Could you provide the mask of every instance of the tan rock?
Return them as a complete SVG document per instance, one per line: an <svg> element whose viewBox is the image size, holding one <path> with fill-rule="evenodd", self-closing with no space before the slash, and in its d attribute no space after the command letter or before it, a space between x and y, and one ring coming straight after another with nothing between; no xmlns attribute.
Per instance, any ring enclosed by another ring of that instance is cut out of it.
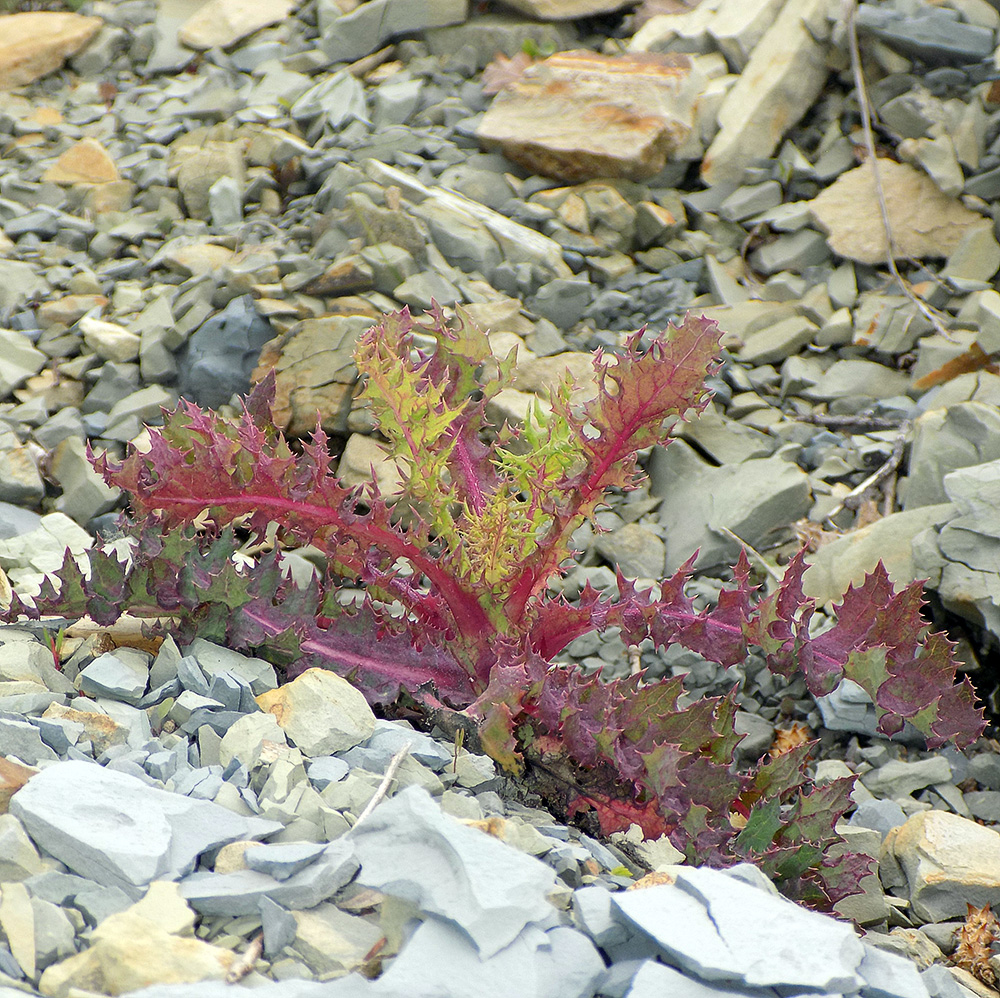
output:
<svg viewBox="0 0 1000 998"><path fill-rule="evenodd" d="M274 715L279 725L302 752L308 756L324 755L346 750L366 740L374 732L375 718L363 695L345 679L325 669L311 668L280 688L260 694L255 700L261 709Z"/></svg>
<svg viewBox="0 0 1000 998"><path fill-rule="evenodd" d="M358 376L353 354L356 339L372 325L373 319L365 315L331 315L297 322L288 332L264 345L252 381L260 381L272 368L276 374L276 393L273 416L277 425L291 435L301 436L309 433L316 427L317 414L325 431L336 433L345 433L354 393L354 384Z"/></svg>
<svg viewBox="0 0 1000 998"><path fill-rule="evenodd" d="M65 60L83 48L101 28L104 22L101 18L61 12L30 12L3 15L0 19L0 89L6 90L24 86L59 68Z"/></svg>
<svg viewBox="0 0 1000 998"><path fill-rule="evenodd" d="M10 799L38 770L24 765L0 755L0 813L7 813Z"/></svg>
<svg viewBox="0 0 1000 998"><path fill-rule="evenodd" d="M78 183L97 184L118 182L121 178L113 159L101 143L95 139L86 137L73 144L59 156L54 165L48 168L42 176L45 181L69 185Z"/></svg>
<svg viewBox="0 0 1000 998"><path fill-rule="evenodd" d="M515 367L515 386L519 391L536 393L544 398L563 381L568 372L575 382L577 387L573 397L576 402L594 397L596 384L593 363L593 354L584 352L568 352L547 357L529 359Z"/></svg>
<svg viewBox="0 0 1000 998"><path fill-rule="evenodd" d="M197 939L173 935L132 908L106 918L93 930L90 948L46 969L39 983L40 993L57 998L68 998L79 991L116 996L156 984L190 983L223 979L237 956L232 950L214 946Z"/></svg>
<svg viewBox="0 0 1000 998"><path fill-rule="evenodd" d="M178 882L169 881L153 881L142 898L127 910L132 913L145 918L172 935L189 935L193 933L197 915L181 895Z"/></svg>
<svg viewBox="0 0 1000 998"><path fill-rule="evenodd" d="M966 915L968 903L978 907L996 905L1000 900L1000 833L950 812L932 810L912 815L903 825L890 831L883 843L880 866L885 865L890 879L897 879L900 871L905 878L912 909L924 921L935 922Z"/></svg>
<svg viewBox="0 0 1000 998"><path fill-rule="evenodd" d="M186 277L210 274L229 263L234 258L234 251L226 247L210 242L200 242L183 246L167 246L155 257L153 262L160 264Z"/></svg>
<svg viewBox="0 0 1000 998"><path fill-rule="evenodd" d="M226 48L260 29L284 20L297 4L298 0L211 0L185 21L178 31L178 40L184 45L200 50L216 47Z"/></svg>
<svg viewBox="0 0 1000 998"><path fill-rule="evenodd" d="M741 75L724 99L718 115L719 131L704 156L701 172L706 185L728 182L739 183L745 170L754 160L772 155L788 129L798 122L818 97L828 77L827 52L831 28L828 14L838 9L838 0L787 0L780 13L755 47Z"/></svg>
<svg viewBox="0 0 1000 998"><path fill-rule="evenodd" d="M945 196L926 174L910 166L887 159L878 159L879 171L894 240L897 257L923 258L949 257L972 227L982 225L982 216L968 209L959 200ZM880 264L885 261L886 243L870 163L865 163L841 176L809 204L818 225L828 233L828 242L832 250L840 256L863 263Z"/></svg>
<svg viewBox="0 0 1000 998"><path fill-rule="evenodd" d="M70 294L43 302L36 311L36 316L43 329L54 324L72 325L93 309L103 309L108 303L108 298L100 294Z"/></svg>
<svg viewBox="0 0 1000 998"><path fill-rule="evenodd" d="M21 883L8 883L3 884L0 890L0 926L5 936L11 953L27 977L31 978L35 976L35 935L34 918L30 895L26 887Z"/></svg>
<svg viewBox="0 0 1000 998"><path fill-rule="evenodd" d="M213 868L214 873L225 874L247 869L245 856L248 849L262 844L251 840L242 840L226 844L218 850Z"/></svg>
<svg viewBox="0 0 1000 998"><path fill-rule="evenodd" d="M567 20L608 14L634 5L635 0L506 0L505 5L539 20Z"/></svg>
<svg viewBox="0 0 1000 998"><path fill-rule="evenodd" d="M236 181L241 190L247 182L242 143L206 137L201 133L190 133L178 140L170 148L168 172L175 177L189 217L210 221L211 217L209 193L214 183L222 177L229 177Z"/></svg>
<svg viewBox="0 0 1000 998"><path fill-rule="evenodd" d="M62 719L84 724L84 737L90 740L94 748L95 757L113 745L126 744L129 729L106 714L69 708L60 704L51 704L44 712L43 717Z"/></svg>
<svg viewBox="0 0 1000 998"><path fill-rule="evenodd" d="M373 924L339 910L333 903L322 903L308 910L294 912L296 934L292 945L315 971L327 979L346 975L364 963L366 956L382 937L382 930Z"/></svg>
<svg viewBox="0 0 1000 998"><path fill-rule="evenodd" d="M349 437L338 466L338 476L345 487L371 482L373 468L378 494L385 498L397 496L403 491L404 474L399 464L389 456L387 449L371 437L364 434L354 433Z"/></svg>
<svg viewBox="0 0 1000 998"><path fill-rule="evenodd" d="M126 180L120 180L115 182L96 184L86 188L83 200L83 207L93 214L102 214L108 212L127 212L131 206L136 187L133 182Z"/></svg>
<svg viewBox="0 0 1000 998"><path fill-rule="evenodd" d="M683 143L693 127L695 101L706 80L687 56L640 53L611 57L583 51L562 52L530 67L519 81L498 94L483 118L476 135L486 148L500 148L507 157L532 171L576 183L598 177L621 177L636 180L647 179L662 170L668 157Z"/></svg>

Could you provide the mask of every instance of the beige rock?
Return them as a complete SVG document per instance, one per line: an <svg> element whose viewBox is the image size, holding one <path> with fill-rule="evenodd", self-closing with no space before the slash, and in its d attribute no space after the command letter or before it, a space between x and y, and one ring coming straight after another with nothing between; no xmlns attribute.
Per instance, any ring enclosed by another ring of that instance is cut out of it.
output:
<svg viewBox="0 0 1000 998"><path fill-rule="evenodd" d="M319 756L346 750L366 740L374 732L375 718L363 695L343 678L327 670L312 667L291 682L279 688L260 695L255 699L261 709L274 715L279 725L306 756Z"/></svg>
<svg viewBox="0 0 1000 998"><path fill-rule="evenodd" d="M505 5L539 20L567 20L601 15L614 12L633 5L635 0L507 0Z"/></svg>
<svg viewBox="0 0 1000 998"><path fill-rule="evenodd" d="M878 159L879 171L898 257L924 258L950 256L971 228L982 225L982 216L968 209L960 201L945 196L925 173L910 166L887 159ZM866 264L882 264L886 259L886 242L883 227L878 222L880 214L870 163L865 163L841 176L809 204L817 222L828 235L828 243L833 251L843 257Z"/></svg>
<svg viewBox="0 0 1000 998"><path fill-rule="evenodd" d="M905 879L913 912L924 921L935 922L967 915L967 903L979 907L1000 903L1000 834L961 816L945 811L932 810L914 814L901 826L890 831L883 843L879 867L885 864L890 877L901 872Z"/></svg>
<svg viewBox="0 0 1000 998"><path fill-rule="evenodd" d="M93 138L85 137L72 145L59 156L55 163L44 172L43 180L54 183L70 185L79 183L90 184L98 184L118 182L121 178L114 160L100 142Z"/></svg>
<svg viewBox="0 0 1000 998"><path fill-rule="evenodd" d="M114 745L126 744L129 729L106 714L74 709L58 704L51 704L44 712L43 717L63 719L84 724L84 737L90 740L97 755Z"/></svg>
<svg viewBox="0 0 1000 998"><path fill-rule="evenodd" d="M404 473L399 464L389 456L388 450L368 435L356 433L349 437L338 466L338 477L346 487L371 482L373 467L378 494L385 498L397 496L403 491Z"/></svg>
<svg viewBox="0 0 1000 998"><path fill-rule="evenodd" d="M101 28L104 22L101 18L61 12L30 12L3 15L0 45L0 89L6 90L24 86L59 68L65 60L83 48Z"/></svg>
<svg viewBox="0 0 1000 998"><path fill-rule="evenodd" d="M727 181L739 184L745 169L752 161L772 155L788 129L801 119L820 93L830 72L826 59L831 26L827 15L839 8L838 0L787 0L780 13L755 47L744 70L724 99L718 115L719 132L704 156L701 172L705 184L712 185Z"/></svg>
<svg viewBox="0 0 1000 998"><path fill-rule="evenodd" d="M167 246L150 262L163 265L169 269L186 277L208 275L228 264L234 258L234 251L226 247L210 242L200 242L182 246Z"/></svg>
<svg viewBox="0 0 1000 998"><path fill-rule="evenodd" d="M562 382L568 372L578 387L574 393L574 401L582 401L596 395L596 385L592 354L583 352L568 352L542 358L531 358L515 367L515 386L519 391L536 393L544 398Z"/></svg>
<svg viewBox="0 0 1000 998"><path fill-rule="evenodd" d="M330 315L319 318L304 320L264 346L252 380L259 381L272 369L276 372L276 393L273 416L277 425L293 436L306 435L314 429L318 415L325 431L339 434L346 431L354 393L354 384L358 376L353 354L356 339L372 325L373 317L366 315Z"/></svg>
<svg viewBox="0 0 1000 998"><path fill-rule="evenodd" d="M146 919L173 935L189 935L193 933L197 915L181 895L178 883L170 881L153 881L149 886L144 896L127 910Z"/></svg>
<svg viewBox="0 0 1000 998"><path fill-rule="evenodd" d="M262 844L251 840L244 840L227 844L218 850L213 869L215 873L220 874L230 873L248 868L246 862L245 856L248 849Z"/></svg>
<svg viewBox="0 0 1000 998"><path fill-rule="evenodd" d="M23 765L8 758L0 755L0 814L7 814L10 799L27 781L30 777L36 774L37 770Z"/></svg>
<svg viewBox="0 0 1000 998"><path fill-rule="evenodd" d="M311 909L294 912L296 933L293 945L312 968L326 979L346 975L361 965L372 948L382 937L382 931L378 926L341 911L333 903L323 903Z"/></svg>
<svg viewBox="0 0 1000 998"><path fill-rule="evenodd" d="M43 871L44 865L35 847L18 819L7 813L0 813L0 883L5 882L20 881Z"/></svg>
<svg viewBox="0 0 1000 998"><path fill-rule="evenodd" d="M36 313L39 323L43 329L54 324L72 325L93 309L103 309L108 303L108 298L101 294L70 294L41 303Z"/></svg>
<svg viewBox="0 0 1000 998"><path fill-rule="evenodd" d="M103 214L109 212L126 212L131 206L136 187L133 182L126 180L92 185L87 189L83 199L83 207L94 214Z"/></svg>
<svg viewBox="0 0 1000 998"><path fill-rule="evenodd" d="M241 191L247 182L242 143L208 138L192 133L172 145L169 157L169 171L174 174L189 217L210 221L211 217L209 193L214 183L222 177L229 177L236 181Z"/></svg>
<svg viewBox="0 0 1000 998"><path fill-rule="evenodd" d="M87 316L79 319L79 328L88 347L104 360L123 363L135 360L139 356L140 337L118 324Z"/></svg>
<svg viewBox="0 0 1000 998"><path fill-rule="evenodd" d="M562 52L530 67L521 80L500 92L478 126L477 137L486 148L500 148L506 156L529 170L575 183L598 177L621 177L640 181L657 174L693 128L695 101L706 80L688 57L639 53L613 57L582 51Z"/></svg>
<svg viewBox="0 0 1000 998"><path fill-rule="evenodd" d="M35 941L34 916L28 889L21 883L4 882L0 886L0 927L3 931L12 955L28 978L35 977Z"/></svg>
<svg viewBox="0 0 1000 998"><path fill-rule="evenodd" d="M106 918L93 930L90 948L46 969L39 983L40 993L57 998L71 998L75 990L115 996L157 984L189 983L223 979L236 957L235 952L194 939L173 935L132 908Z"/></svg>
<svg viewBox="0 0 1000 998"><path fill-rule="evenodd" d="M298 0L210 0L185 22L178 31L178 40L184 45L200 50L216 47L226 48L260 29L284 20L297 4Z"/></svg>

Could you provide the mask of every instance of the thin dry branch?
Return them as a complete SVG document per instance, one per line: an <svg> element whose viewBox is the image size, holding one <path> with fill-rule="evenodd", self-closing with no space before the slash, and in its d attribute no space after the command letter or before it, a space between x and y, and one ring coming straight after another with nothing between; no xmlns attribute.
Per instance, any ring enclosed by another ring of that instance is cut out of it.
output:
<svg viewBox="0 0 1000 998"><path fill-rule="evenodd" d="M853 76L861 115L863 131L882 223L886 239L886 264L904 294L941 335L950 341L952 337L938 313L916 295L896 265L896 246L881 178L872 124L872 110L862 67L856 21L857 0L842 0L842 14L847 34Z"/></svg>
<svg viewBox="0 0 1000 998"><path fill-rule="evenodd" d="M409 745L405 744L394 754L387 767L382 780L374 795L358 817L355 823L344 835L349 835L360 825L365 821L387 794L392 780L396 772L409 751Z"/></svg>

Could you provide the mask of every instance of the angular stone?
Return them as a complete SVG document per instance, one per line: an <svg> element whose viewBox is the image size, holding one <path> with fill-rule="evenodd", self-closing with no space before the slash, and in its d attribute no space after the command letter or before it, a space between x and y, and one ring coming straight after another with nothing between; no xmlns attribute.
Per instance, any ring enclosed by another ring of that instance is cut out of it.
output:
<svg viewBox="0 0 1000 998"><path fill-rule="evenodd" d="M147 884L163 877L176 878L191 869L200 853L229 841L271 834L282 826L262 819L241 817L217 805L149 787L136 778L89 763L72 761L49 766L12 797L9 811L19 819L32 839L45 851L76 872L106 886L117 887L136 898Z"/></svg>
<svg viewBox="0 0 1000 998"><path fill-rule="evenodd" d="M114 160L100 142L93 138L85 137L72 145L58 157L55 163L44 172L42 179L47 182L70 185L79 183L86 184L99 184L116 182L121 179Z"/></svg>
<svg viewBox="0 0 1000 998"><path fill-rule="evenodd" d="M911 815L905 824L889 832L884 842L881 863L895 862L904 876L912 908L916 916L931 923L954 917L965 917L968 903L978 907L995 905L1000 901L1000 833L950 812L932 810Z"/></svg>
<svg viewBox="0 0 1000 998"><path fill-rule="evenodd" d="M927 175L911 166L886 159L878 159L878 166L897 255L919 259L949 256L956 250L968 231L982 225L982 216L968 209L959 200L945 196ZM863 263L884 264L887 249L883 226L871 222L880 215L870 163L865 163L841 176L809 203L814 216L827 235L830 248L840 256Z"/></svg>
<svg viewBox="0 0 1000 998"><path fill-rule="evenodd" d="M98 656L80 672L79 684L82 692L95 696L102 696L132 704L138 704L145 692L148 680L148 669L144 669L137 662L124 660L109 652Z"/></svg>
<svg viewBox="0 0 1000 998"><path fill-rule="evenodd" d="M654 532L638 523L630 523L597 538L595 546L597 551L620 570L627 577L661 579L663 572L666 550L663 540Z"/></svg>
<svg viewBox="0 0 1000 998"><path fill-rule="evenodd" d="M368 820L351 835L362 869L357 882L414 902L421 910L447 920L465 932L485 961L510 944L528 924L546 919L553 911L546 894L553 888L554 872L543 864L478 831L465 826L443 814L435 801L422 789L410 786L376 808Z"/></svg>
<svg viewBox="0 0 1000 998"><path fill-rule="evenodd" d="M90 948L46 970L39 985L44 994L70 994L74 988L105 994L119 995L139 990L155 984L179 984L223 979L237 957L233 951L192 938L174 935L133 908L107 917L92 931Z"/></svg>
<svg viewBox="0 0 1000 998"><path fill-rule="evenodd" d="M572 20L612 13L630 5L630 0L508 0L507 6L539 20Z"/></svg>
<svg viewBox="0 0 1000 998"><path fill-rule="evenodd" d="M727 181L738 185L742 180L744 171L754 160L771 156L788 129L802 118L820 93L828 77L827 51L831 28L829 16L837 10L836 0L802 0L793 4L786 3L755 47L740 77L724 98L718 114L719 131L705 154L700 171L705 184L714 185Z"/></svg>
<svg viewBox="0 0 1000 998"><path fill-rule="evenodd" d="M209 0L184 22L178 32L178 40L183 44L195 49L204 50L215 47L227 48L256 31L285 19L297 4L297 0Z"/></svg>
<svg viewBox="0 0 1000 998"><path fill-rule="evenodd" d="M858 972L865 951L851 926L800 907L721 872L707 868L690 869L678 866L673 872L674 882L615 894L611 901L628 923L663 949L674 963L698 977L715 982L731 982L747 987L794 989L851 993L862 985Z"/></svg>
<svg viewBox="0 0 1000 998"><path fill-rule="evenodd" d="M338 977L354 971L364 963L369 952L383 937L382 930L370 921L343 912L333 904L325 903L294 914L295 934L291 944L307 963L314 973L328 977Z"/></svg>
<svg viewBox="0 0 1000 998"><path fill-rule="evenodd" d="M800 393L804 398L818 400L831 400L859 396L875 399L887 398L907 394L912 382L908 375L872 361L851 358L836 361L819 379L814 385L804 388Z"/></svg>
<svg viewBox="0 0 1000 998"><path fill-rule="evenodd" d="M706 570L724 563L731 564L739 553L740 545L720 530L725 527L749 545L757 547L777 528L786 527L808 511L810 500L808 477L797 466L778 458L765 458L705 470L701 473L674 479L664 490L654 489L653 494L664 499L660 512L660 522L666 527L667 549L666 571L674 572L700 547L697 568Z"/></svg>
<svg viewBox="0 0 1000 998"><path fill-rule="evenodd" d="M3 20L4 33L0 48L0 89L8 90L24 86L59 68L65 60L83 48L98 32L105 22L99 17L88 17L73 13L51 12L5 13Z"/></svg>
<svg viewBox="0 0 1000 998"><path fill-rule="evenodd" d="M272 413L277 425L291 436L302 436L314 430L318 413L325 432L345 433L353 396L353 385L357 378L357 369L353 359L354 347L358 337L370 327L377 317L373 314L333 315L304 320L291 327L288 332L264 345L252 380L257 383L273 368L276 375L276 395Z"/></svg>
<svg viewBox="0 0 1000 998"><path fill-rule="evenodd" d="M342 751L364 742L374 732L375 718L363 695L343 678L327 670L312 667L280 688L257 697L257 702L261 709L274 715L280 727L306 756L322 756Z"/></svg>
<svg viewBox="0 0 1000 998"><path fill-rule="evenodd" d="M321 20L321 46L328 58L335 62L350 62L372 53L392 37L465 22L468 12L468 0L428 0L415 4L407 0L368 0L346 14L335 17L325 23Z"/></svg>
<svg viewBox="0 0 1000 998"><path fill-rule="evenodd" d="M349 840L340 838L326 845L320 857L284 880L279 880L265 873L250 869L242 869L227 873L197 872L185 877L180 884L180 894L195 910L204 915L252 915L257 913L261 900L265 898L289 910L308 909L324 901L349 882L358 870L358 863ZM246 855L259 850L263 846L253 850L248 849Z"/></svg>
<svg viewBox="0 0 1000 998"><path fill-rule="evenodd" d="M520 80L500 91L477 128L478 139L486 148L500 148L507 157L530 171L576 183L598 177L621 177L639 181L656 175L693 128L694 103L705 80L686 57L667 57L644 53L612 57L581 51L556 54L530 67Z"/></svg>
<svg viewBox="0 0 1000 998"><path fill-rule="evenodd" d="M913 762L906 762L899 760L890 760L883 765L862 775L861 781L872 794L885 798L894 798L911 795L915 791L937 783L946 783L952 779L952 772L947 760L940 755Z"/></svg>
<svg viewBox="0 0 1000 998"><path fill-rule="evenodd" d="M741 360L756 366L779 362L799 352L801 348L812 341L818 331L818 327L803 316L792 316L752 335L744 344L739 353Z"/></svg>
<svg viewBox="0 0 1000 998"><path fill-rule="evenodd" d="M377 493L384 498L399 496L403 492L405 477L405 467L391 457L388 450L372 437L366 434L354 433L349 437L337 467L338 478L345 487L372 482L373 472Z"/></svg>
<svg viewBox="0 0 1000 998"><path fill-rule="evenodd" d="M582 933L567 927L557 927L546 932L529 924L506 946L488 956L469 943L468 938L457 926L431 918L420 925L380 979L379 988L392 995L405 995L409 998L509 998L514 995L536 998L591 998L604 972L604 962L591 941Z"/></svg>

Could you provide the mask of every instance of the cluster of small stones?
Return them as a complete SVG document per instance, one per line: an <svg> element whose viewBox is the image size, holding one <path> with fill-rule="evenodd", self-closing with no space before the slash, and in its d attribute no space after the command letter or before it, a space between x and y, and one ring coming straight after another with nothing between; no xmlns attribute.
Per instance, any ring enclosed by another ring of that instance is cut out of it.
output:
<svg viewBox="0 0 1000 998"><path fill-rule="evenodd" d="M694 588L708 602L743 543L773 562L805 537L816 547L807 588L823 605L882 558L896 581L927 577L944 606L1000 637L995 481L1000 471L1000 378L987 362L1000 348L1000 254L989 204L1000 195L1000 93L994 88L1000 12L985 0L861 2L856 18L882 154L877 167L901 268L929 315L888 279L872 168L861 150L846 27L837 0L713 0L636 10L615 0L518 0L484 13L463 0L232 3L227 0L89 0L78 12L5 15L0 57L0 568L24 591L111 528L121 499L90 468L85 446L118 454L181 395L221 408L272 367L277 373L276 419L293 436L322 425L345 443L338 471L350 483L375 470L386 493L400 480L356 398L355 339L384 311L460 305L490 332L498 355L518 346L517 385L494 400L490 416L513 423L569 368L586 394L593 348L612 350L645 322L654 331L690 309L719 320L726 350L712 407L646 460L650 479L575 537L582 554L563 589L614 588L615 572L656 580L700 549ZM261 930L265 951L245 982L280 981L281 995L378 993L610 995L754 993L772 987L833 994L954 996L986 986L944 964L966 905L999 901L1000 804L1000 767L994 754L922 753L916 743L875 740L872 706L848 683L818 704L753 661L728 673L694 655L639 650L651 675L682 675L692 697L724 691L739 681L741 759L752 762L794 718L823 733L816 779L860 774L848 841L880 862L863 895L837 909L867 929L863 942L818 942L790 905L774 915L781 933L737 944L721 927L771 903L707 871L676 872L669 843L600 843L507 799L490 762L398 725L340 714L315 690L286 717L267 666L211 647L105 653L100 638L67 637L56 672L50 647L24 628L3 631L0 664L0 842L0 985L52 995L121 994L147 984L220 979ZM611 676L630 667L624 644L614 632L578 639L565 655ZM375 814L347 838L403 737L414 744ZM715 928L678 944L668 904ZM620 901L646 868L673 880L636 893L662 902ZM836 950L844 958L806 978L794 956ZM857 488L895 453L903 456L894 473L865 493ZM210 996L208 984L168 993Z"/></svg>

